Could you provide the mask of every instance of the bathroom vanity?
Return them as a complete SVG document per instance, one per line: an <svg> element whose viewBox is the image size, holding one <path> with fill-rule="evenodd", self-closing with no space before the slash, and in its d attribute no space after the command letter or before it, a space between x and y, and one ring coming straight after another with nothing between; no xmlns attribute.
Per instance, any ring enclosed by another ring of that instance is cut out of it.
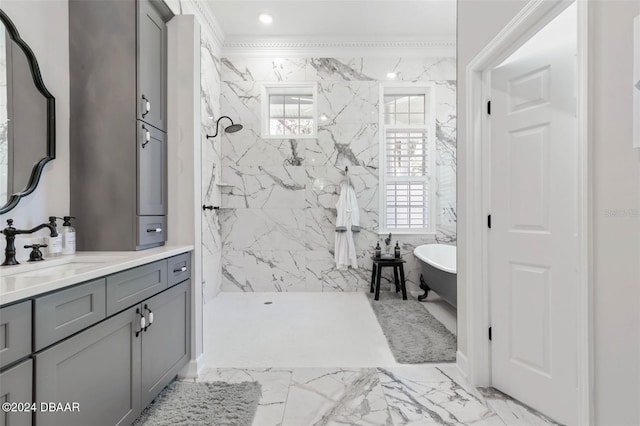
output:
<svg viewBox="0 0 640 426"><path fill-rule="evenodd" d="M5 415L2 425L129 425L186 364L190 358L191 246L178 247L160 247L138 252L92 252L0 269L0 400L18 404L35 403L25 412L10 412ZM70 404L70 411L54 412L43 410L43 403ZM75 402L79 410L73 409Z"/></svg>

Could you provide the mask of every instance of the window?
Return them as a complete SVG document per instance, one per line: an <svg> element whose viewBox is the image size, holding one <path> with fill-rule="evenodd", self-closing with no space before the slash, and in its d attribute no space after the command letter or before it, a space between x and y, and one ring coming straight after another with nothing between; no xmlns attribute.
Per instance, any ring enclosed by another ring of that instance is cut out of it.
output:
<svg viewBox="0 0 640 426"><path fill-rule="evenodd" d="M380 232L413 233L435 233L435 213L436 209L435 194L435 137L434 90L432 84L402 85L383 84L381 88L380 135L381 139L380 162L380 183L381 203Z"/></svg>
<svg viewBox="0 0 640 426"><path fill-rule="evenodd" d="M317 88L315 84L294 83L278 84L264 84L262 91L262 137L272 139L295 138L299 139L306 138L315 138L317 134Z"/></svg>

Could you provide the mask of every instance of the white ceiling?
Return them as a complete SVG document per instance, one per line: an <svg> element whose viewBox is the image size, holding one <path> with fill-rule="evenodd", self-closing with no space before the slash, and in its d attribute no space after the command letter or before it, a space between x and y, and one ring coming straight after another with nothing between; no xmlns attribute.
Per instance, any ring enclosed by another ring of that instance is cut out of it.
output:
<svg viewBox="0 0 640 426"><path fill-rule="evenodd" d="M309 39L373 40L386 41L413 39L427 40L440 39L454 39L456 30L456 0L282 0L278 1L260 0L203 0L221 26L228 40L243 38L259 39L282 38L291 39L297 37ZM270 13L273 17L273 24L265 25L257 21L260 13Z"/></svg>

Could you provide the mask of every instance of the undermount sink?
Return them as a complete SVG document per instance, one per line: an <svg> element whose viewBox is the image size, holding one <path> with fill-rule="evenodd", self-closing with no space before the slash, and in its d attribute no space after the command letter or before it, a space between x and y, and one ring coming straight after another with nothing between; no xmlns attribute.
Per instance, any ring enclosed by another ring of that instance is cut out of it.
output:
<svg viewBox="0 0 640 426"><path fill-rule="evenodd" d="M22 262L21 264L13 266L5 266L0 268L0 275L6 277L18 278L45 277L49 276L59 278L67 276L71 276L92 268L101 264L123 259L123 256L95 255L72 255L56 258L52 258L39 262Z"/></svg>
<svg viewBox="0 0 640 426"><path fill-rule="evenodd" d="M56 276L62 277L65 276L71 276L76 274L84 269L90 268L100 263L82 262L76 263L74 262L61 265L48 267L32 271L25 272L16 274L22 277L29 277Z"/></svg>

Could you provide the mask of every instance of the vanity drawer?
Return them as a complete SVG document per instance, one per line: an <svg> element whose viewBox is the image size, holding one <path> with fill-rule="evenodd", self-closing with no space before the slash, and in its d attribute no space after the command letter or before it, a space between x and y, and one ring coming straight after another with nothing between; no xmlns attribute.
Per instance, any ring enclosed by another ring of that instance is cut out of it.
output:
<svg viewBox="0 0 640 426"><path fill-rule="evenodd" d="M139 249L140 248L157 245L162 245L166 240L166 216L138 216L138 237L137 241Z"/></svg>
<svg viewBox="0 0 640 426"><path fill-rule="evenodd" d="M32 310L31 301L27 301L1 308L0 309L0 368L8 365L30 354L31 353L32 327Z"/></svg>
<svg viewBox="0 0 640 426"><path fill-rule="evenodd" d="M106 290L107 304L106 302L108 316L112 315L156 294L167 288L167 261L166 259L115 274L107 277L107 286Z"/></svg>
<svg viewBox="0 0 640 426"><path fill-rule="evenodd" d="M191 272L191 257L190 253L185 253L168 259L168 288L183 281L190 278Z"/></svg>
<svg viewBox="0 0 640 426"><path fill-rule="evenodd" d="M35 319L35 351L38 351L60 340L84 329L106 318L106 280L103 278L83 284L42 297L37 298L34 303Z"/></svg>

